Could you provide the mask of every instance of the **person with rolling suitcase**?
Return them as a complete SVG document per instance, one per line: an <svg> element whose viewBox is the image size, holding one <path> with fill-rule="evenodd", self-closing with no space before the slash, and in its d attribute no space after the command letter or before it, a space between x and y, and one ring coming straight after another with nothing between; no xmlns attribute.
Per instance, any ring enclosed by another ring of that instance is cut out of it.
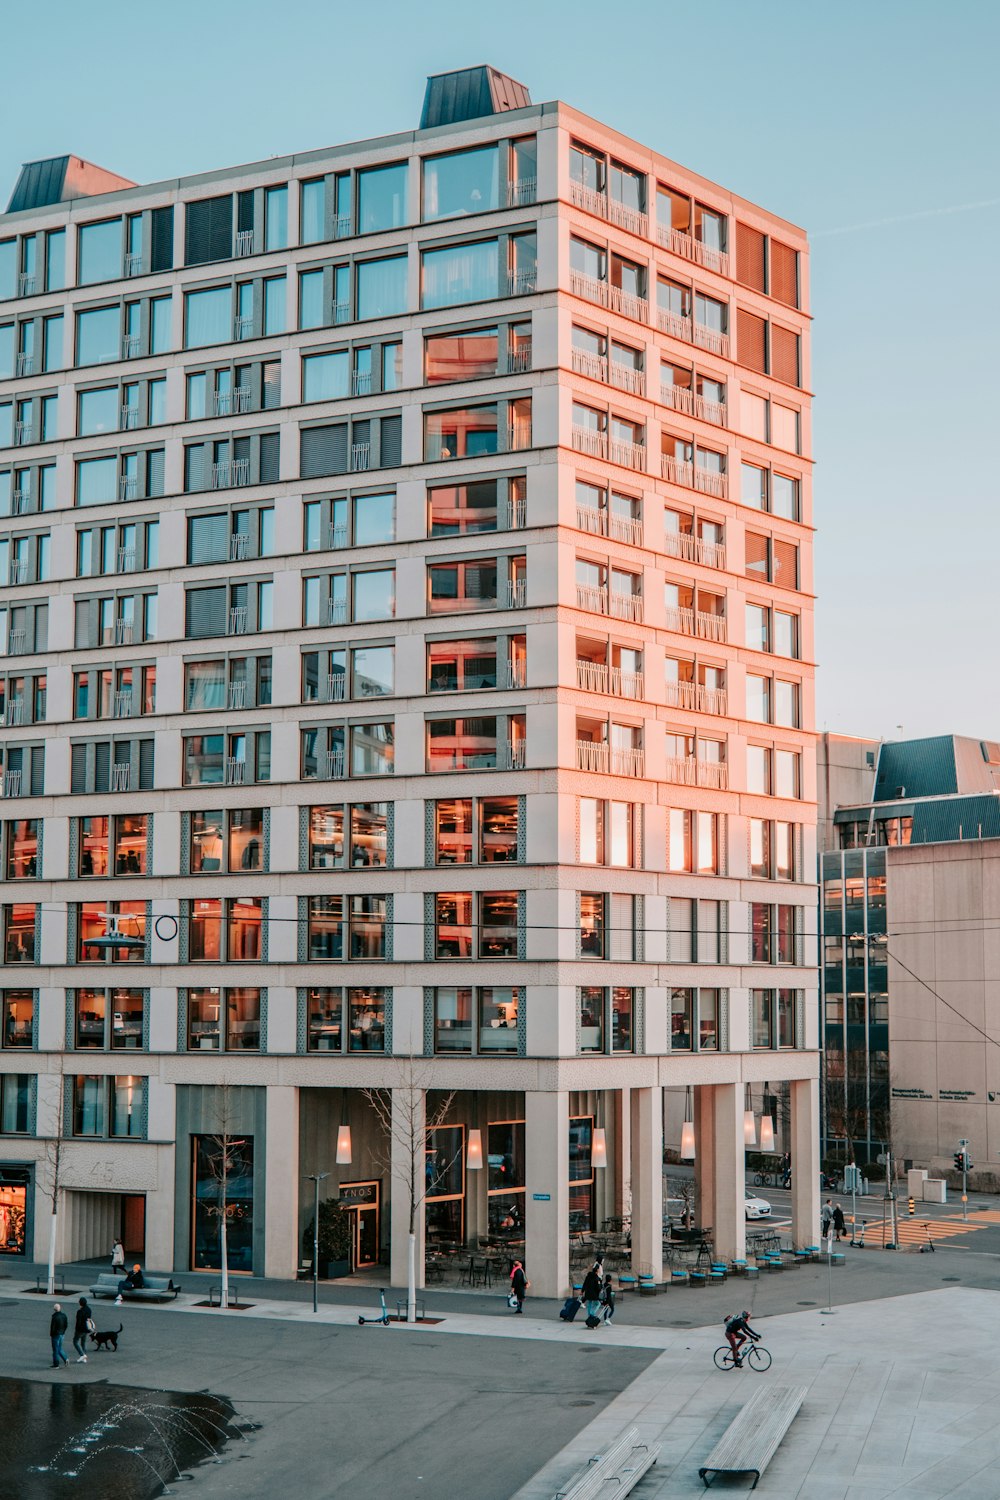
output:
<svg viewBox="0 0 1000 1500"><path fill-rule="evenodd" d="M597 1262L585 1276L581 1290L581 1297L587 1308L586 1326L591 1329L599 1327L602 1289L602 1278Z"/></svg>
<svg viewBox="0 0 1000 1500"><path fill-rule="evenodd" d="M573 1322L582 1305L580 1299L574 1295L567 1299L559 1313L559 1316L562 1321Z"/></svg>

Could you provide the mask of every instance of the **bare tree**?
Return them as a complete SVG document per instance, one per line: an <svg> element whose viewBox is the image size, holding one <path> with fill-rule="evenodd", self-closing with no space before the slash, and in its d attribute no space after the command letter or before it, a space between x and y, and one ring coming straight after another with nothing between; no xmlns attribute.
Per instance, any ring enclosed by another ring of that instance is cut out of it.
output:
<svg viewBox="0 0 1000 1500"><path fill-rule="evenodd" d="M46 1142L40 1164L45 1181L44 1190L50 1202L50 1222L47 1279L47 1289L50 1296L55 1294L55 1266L60 1198L63 1191L62 1175L65 1087L63 1065L61 1057L57 1075L58 1085L55 1132Z"/></svg>
<svg viewBox="0 0 1000 1500"><path fill-rule="evenodd" d="M231 1179L243 1166L241 1151L246 1139L233 1135L236 1112L233 1086L225 1079L217 1087L216 1119L218 1123L218 1131L205 1139L205 1160L209 1176L218 1187L217 1201L207 1206L207 1214L218 1219L219 1231L221 1278L221 1290L220 1303L223 1310L228 1310L229 1280L228 1253L228 1228L231 1221L240 1217L243 1212L242 1203L229 1201L229 1188Z"/></svg>
<svg viewBox="0 0 1000 1500"><path fill-rule="evenodd" d="M407 1322L416 1321L416 1231L418 1214L429 1194L444 1178L458 1157L428 1166L427 1134L445 1123L455 1097L450 1091L428 1116L425 1111L426 1075L417 1073L412 1056L400 1060L400 1080L395 1088L362 1089L362 1094L372 1109L381 1128L383 1141L372 1150L378 1168L388 1175L394 1192L398 1191L401 1179L406 1196L408 1215ZM392 1176L396 1161L402 1161L405 1177L398 1179ZM397 1106L393 1107L393 1095L397 1097Z"/></svg>

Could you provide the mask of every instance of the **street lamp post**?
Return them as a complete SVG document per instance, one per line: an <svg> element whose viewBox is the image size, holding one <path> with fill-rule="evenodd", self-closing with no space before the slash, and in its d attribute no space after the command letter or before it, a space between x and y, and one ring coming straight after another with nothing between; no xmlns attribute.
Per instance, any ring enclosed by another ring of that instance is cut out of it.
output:
<svg viewBox="0 0 1000 1500"><path fill-rule="evenodd" d="M318 1250L319 1228L318 1222L319 1208L319 1186L321 1181L326 1179L330 1175L327 1171L321 1173L305 1174L307 1180L312 1180L314 1184L314 1221L312 1278L313 1282L313 1312L316 1313L318 1309Z"/></svg>

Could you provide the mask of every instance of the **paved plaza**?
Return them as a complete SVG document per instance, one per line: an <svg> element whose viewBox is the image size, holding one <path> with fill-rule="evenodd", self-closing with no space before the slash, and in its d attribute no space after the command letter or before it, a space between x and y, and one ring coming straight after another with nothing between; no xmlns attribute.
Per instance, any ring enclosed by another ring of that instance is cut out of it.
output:
<svg viewBox="0 0 1000 1500"><path fill-rule="evenodd" d="M306 1284L238 1282L251 1309L225 1314L197 1306L207 1280L180 1273L186 1290L177 1303L157 1308L98 1304L99 1327L125 1325L119 1355L97 1355L50 1378L46 1333L50 1299L23 1293L29 1278L1 1282L4 1320L0 1374L67 1385L107 1379L144 1389L207 1391L230 1399L242 1418L261 1425L248 1443L232 1445L223 1463L197 1469L189 1491L208 1500L270 1493L293 1475L297 1493L313 1496L392 1495L393 1500L550 1500L588 1458L631 1423L663 1447L660 1462L635 1491L640 1500L704 1493L697 1469L743 1400L763 1382L805 1385L805 1404L757 1491L784 1500L879 1500L887 1496L1000 1498L1000 1434L994 1434L1000 1375L994 1332L1000 1279L1000 1229L995 1214L931 1254L848 1251L845 1267L800 1266L756 1282L623 1299L613 1327L596 1332L558 1322L556 1303L530 1300L521 1319L507 1312L501 1292L428 1291L428 1325L358 1328L357 1312L375 1310L376 1290L354 1284L323 1287L317 1315ZM746 1299L775 1359L769 1375L718 1372L711 1363L724 1315ZM85 1288L94 1277L94 1266L67 1267L68 1287ZM743 1480L717 1486L728 1494L748 1491Z"/></svg>

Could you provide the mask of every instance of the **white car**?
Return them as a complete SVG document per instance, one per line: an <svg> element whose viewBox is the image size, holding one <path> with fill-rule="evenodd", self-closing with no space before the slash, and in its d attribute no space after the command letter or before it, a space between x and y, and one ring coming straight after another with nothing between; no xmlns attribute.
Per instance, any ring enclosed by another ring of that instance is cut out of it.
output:
<svg viewBox="0 0 1000 1500"><path fill-rule="evenodd" d="M753 1194L750 1190L745 1189L745 1219L754 1220L770 1216L771 1206L769 1202Z"/></svg>

